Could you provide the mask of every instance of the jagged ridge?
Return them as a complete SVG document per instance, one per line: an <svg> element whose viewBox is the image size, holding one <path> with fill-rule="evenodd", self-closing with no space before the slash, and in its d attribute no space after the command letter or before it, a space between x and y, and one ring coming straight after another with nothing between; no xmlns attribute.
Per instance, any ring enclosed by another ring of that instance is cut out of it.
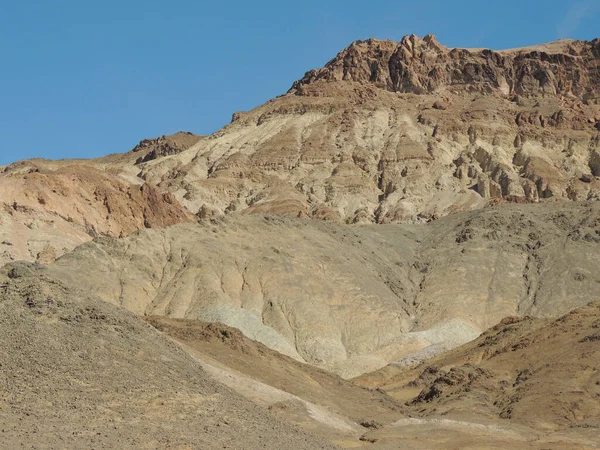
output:
<svg viewBox="0 0 600 450"><path fill-rule="evenodd" d="M497 91L507 95L515 94L531 96L542 95L573 95L584 101L597 101L600 96L600 39L588 41L563 40L544 45L503 51L496 51L488 49L451 49L439 44L434 35L427 35L422 39L414 35L403 37L399 43L374 39L355 42L341 52L322 69L312 70L293 85L291 91L302 93L302 86L321 80L334 81L346 80L373 83L380 87L391 91L407 93L432 93L445 88L486 93Z"/></svg>

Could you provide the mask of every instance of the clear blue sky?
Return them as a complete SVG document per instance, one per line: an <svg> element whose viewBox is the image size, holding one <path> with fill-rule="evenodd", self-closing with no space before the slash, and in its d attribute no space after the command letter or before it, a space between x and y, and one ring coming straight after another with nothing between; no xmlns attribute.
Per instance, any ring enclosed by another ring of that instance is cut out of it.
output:
<svg viewBox="0 0 600 450"><path fill-rule="evenodd" d="M399 40L403 35L435 33L441 43L450 46L505 48L545 42L564 37L590 39L600 36L600 0L565 1L545 0L463 1L431 0L424 2L394 0L284 1L104 0L0 0L0 165L33 156L51 158L90 157L130 150L140 139L185 130L208 135L228 122L234 110L248 110L287 90L293 82L311 68L319 67L354 40L372 37Z"/></svg>

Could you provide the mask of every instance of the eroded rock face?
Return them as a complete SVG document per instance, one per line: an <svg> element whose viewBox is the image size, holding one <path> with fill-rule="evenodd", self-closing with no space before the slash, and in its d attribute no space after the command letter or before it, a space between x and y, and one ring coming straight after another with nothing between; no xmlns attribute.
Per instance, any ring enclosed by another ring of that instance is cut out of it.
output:
<svg viewBox="0 0 600 450"><path fill-rule="evenodd" d="M427 35L422 39L414 35L406 36L399 42L375 40L357 41L341 52L322 69L312 70L293 85L292 90L300 92L303 86L319 80L334 81L353 81L374 84L378 87L396 92L421 94L434 93L443 88L485 94L497 92L507 95L516 94L528 96L547 95L574 96L583 101L600 98L600 74L597 69L600 52L600 38L590 42L564 40L540 46L505 51L460 49L456 48L450 49L439 44L434 35Z"/></svg>
<svg viewBox="0 0 600 450"><path fill-rule="evenodd" d="M599 198L600 106L598 102L599 41L560 41L534 47L502 51L445 48L432 37L407 36L400 42L370 40L353 43L323 68L309 72L287 93L249 112L235 113L231 124L177 154L138 163L135 175L150 184L172 192L189 211L202 217L244 213L272 213L351 223L425 222L460 211L477 209L497 202L534 202L550 200L583 200ZM134 173L123 165L121 173Z"/></svg>
<svg viewBox="0 0 600 450"><path fill-rule="evenodd" d="M154 139L144 139L131 151L135 153L143 153L143 156L137 157L135 164L138 164L156 159L161 157L178 154L190 147L203 137L189 132L179 132L173 135L165 136L164 135Z"/></svg>
<svg viewBox="0 0 600 450"><path fill-rule="evenodd" d="M80 247L54 263L50 269L58 278L75 284L82 283L94 294L140 315L154 315L218 322L240 329L244 334L287 356L351 377L405 358L432 355L471 340L506 316L524 315L543 316L560 314L600 296L597 256L600 243L600 203L568 203L508 205L446 217L426 225L397 224L350 227L339 224L272 216L235 216L144 231L119 240L104 238Z"/></svg>
<svg viewBox="0 0 600 450"><path fill-rule="evenodd" d="M178 202L170 192L162 192L150 185L131 185L106 172L87 165L73 163L51 167L53 163L35 162L20 163L7 167L0 177L0 263L16 260L26 260L47 263L80 244L99 236L121 237L143 228L161 227L190 220L191 216Z"/></svg>

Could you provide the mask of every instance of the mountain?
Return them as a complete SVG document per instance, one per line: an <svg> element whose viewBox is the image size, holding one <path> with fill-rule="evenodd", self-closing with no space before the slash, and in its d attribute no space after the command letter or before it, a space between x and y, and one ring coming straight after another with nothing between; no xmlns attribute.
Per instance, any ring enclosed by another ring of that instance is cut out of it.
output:
<svg viewBox="0 0 600 450"><path fill-rule="evenodd" d="M550 316L565 313L600 297L600 275L596 267L600 243L600 206L599 202L555 204L504 205L443 218L425 225L397 224L350 227L346 225L274 216L240 215L141 231L122 239L102 238L83 245L50 265L48 270L65 283L86 286L89 292L142 316L153 315L218 322L240 329L245 335L281 353L349 378L383 367L392 361L430 356L472 340L505 317L517 315Z"/></svg>
<svg viewBox="0 0 600 450"><path fill-rule="evenodd" d="M0 168L0 252L1 364L0 428L7 446L130 448L398 448L598 448L596 334L600 276L598 265L600 234L600 41L563 41L503 51L446 48L430 36L407 36L399 42L372 40L354 42L323 67L306 73L288 92L248 112L235 112L229 125L207 137L185 132L143 140L131 151L92 160L26 160Z"/></svg>
<svg viewBox="0 0 600 450"><path fill-rule="evenodd" d="M5 167L0 177L0 191L5 210L2 230L16 222L5 215L15 203L23 203L49 222L33 233L22 226L29 221L27 216L16 218L23 236L20 250L3 248L4 262L14 258L36 259L38 254L59 255L95 235L118 235L143 226L143 210L155 210L159 205L134 207L141 220L121 225L108 222L131 219L85 219L95 192L85 192L79 202L70 201L53 208L38 205L38 198L21 199L14 189L18 177L33 178L45 195L52 199L56 184L66 184L62 170L99 170L114 183L127 183L120 190L143 185L167 192L190 213L202 217L241 213L269 213L350 223L424 222L457 212L477 209L499 202L532 202L562 200L595 200L599 198L600 152L599 39L589 42L565 40L533 47L501 51L445 48L430 35L421 39L413 35L396 42L371 39L355 42L320 69L310 71L286 93L249 112L234 113L231 124L207 137L184 132L141 141L131 152L88 161L59 162L32 160ZM69 240L49 249L46 233L55 240L67 233ZM158 225L183 221L181 211L173 217L157 220ZM46 175L42 180L27 171Z"/></svg>
<svg viewBox="0 0 600 450"><path fill-rule="evenodd" d="M309 72L291 87L290 91L249 112L235 113L231 124L176 155L139 164L139 178L170 191L192 212L207 215L237 212L283 214L352 223L420 222L438 218L455 212L476 209L497 201L525 202L598 199L599 185L596 176L600 175L600 107L599 86L600 42L564 41L515 50L449 49L439 44L433 36L407 36L400 43L379 40L357 41L341 52L323 68Z"/></svg>

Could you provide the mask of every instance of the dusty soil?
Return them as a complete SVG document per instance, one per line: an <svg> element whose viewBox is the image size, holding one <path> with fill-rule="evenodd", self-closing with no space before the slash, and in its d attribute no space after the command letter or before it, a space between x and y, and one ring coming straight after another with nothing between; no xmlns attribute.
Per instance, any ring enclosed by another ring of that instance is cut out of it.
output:
<svg viewBox="0 0 600 450"><path fill-rule="evenodd" d="M82 291L75 291L48 276L42 267L14 264L2 268L0 290L0 387L0 419L3 448L216 448L249 449L296 448L334 448L325 442L276 419L268 412L212 380L195 360L152 328L124 309L112 306Z"/></svg>
<svg viewBox="0 0 600 450"><path fill-rule="evenodd" d="M380 388L394 398L405 403L409 414L418 419L400 421L393 431L374 432L368 437L395 443L400 433L406 437L406 427L416 440L417 428L430 425L440 429L454 430L451 440L464 439L460 435L470 428L475 432L493 437L493 441L504 435L505 441L516 448L598 448L600 443L600 349L597 344L600 337L600 303L595 302L571 312L557 319L507 318L472 342L411 368L392 365L375 373L362 376L355 381L360 385ZM468 446L456 448L477 448L472 438Z"/></svg>
<svg viewBox="0 0 600 450"><path fill-rule="evenodd" d="M152 325L181 344L185 350L205 363L222 370L209 372L218 380L228 385L250 399L263 405L287 420L307 427L312 431L338 443L353 442L360 444L359 438L370 428L392 423L406 416L403 412L404 407L377 390L362 388L337 376L276 352L263 345L246 337L238 330L225 325L185 319L172 319L154 316L145 318ZM247 392L243 382L228 383L227 377L237 380L235 376L259 382L264 387Z"/></svg>

